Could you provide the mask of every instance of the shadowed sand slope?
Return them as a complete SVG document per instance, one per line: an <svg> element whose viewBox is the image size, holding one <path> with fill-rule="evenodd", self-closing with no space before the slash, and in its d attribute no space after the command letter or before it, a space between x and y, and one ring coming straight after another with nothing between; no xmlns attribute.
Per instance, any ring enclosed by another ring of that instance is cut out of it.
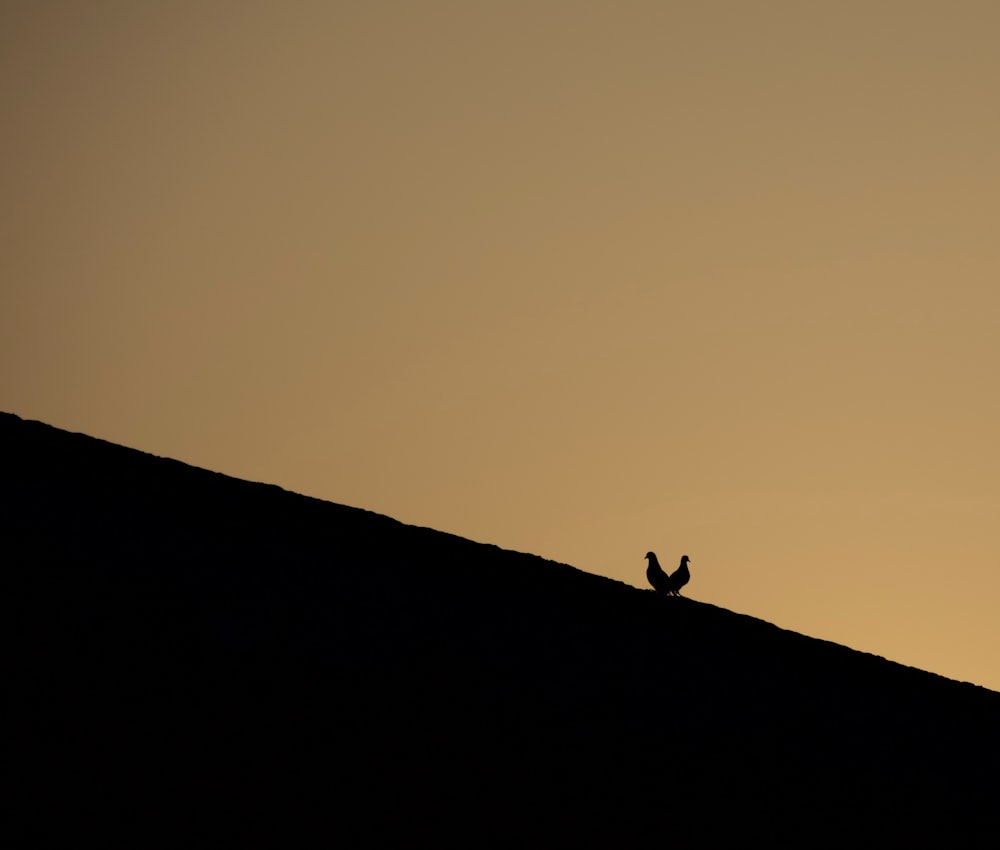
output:
<svg viewBox="0 0 1000 850"><path fill-rule="evenodd" d="M993 834L999 746L1000 695L797 634L707 604L663 597L559 564L192 467L0 413L3 588L14 721L8 724L22 811L49 814L25 819L41 840L57 828L126 836L136 844L183 838L290 841L298 833L347 846L436 838L469 846L599 846L659 844L681 837L798 839L818 844L885 838L890 844Z"/></svg>

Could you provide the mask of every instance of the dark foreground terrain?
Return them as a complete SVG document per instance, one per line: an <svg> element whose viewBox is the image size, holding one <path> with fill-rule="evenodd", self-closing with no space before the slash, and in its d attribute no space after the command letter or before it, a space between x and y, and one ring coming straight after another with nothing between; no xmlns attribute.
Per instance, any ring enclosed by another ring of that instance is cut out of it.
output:
<svg viewBox="0 0 1000 850"><path fill-rule="evenodd" d="M774 846L993 846L997 826L1000 695L797 634L699 602L666 598L562 565L184 465L0 413L0 493L4 619L13 628L6 646L8 803L30 835L21 846L48 845L66 835L110 845L422 846L434 840L460 846L671 847L765 838Z"/></svg>

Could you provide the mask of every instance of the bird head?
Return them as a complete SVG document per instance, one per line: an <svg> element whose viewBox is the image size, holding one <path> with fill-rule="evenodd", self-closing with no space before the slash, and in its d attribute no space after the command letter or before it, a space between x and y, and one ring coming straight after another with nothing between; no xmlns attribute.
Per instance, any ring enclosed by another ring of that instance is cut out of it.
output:
<svg viewBox="0 0 1000 850"><path fill-rule="evenodd" d="M648 551L644 557L648 560L653 559L651 560L656 560L656 555L652 551Z"/></svg>
<svg viewBox="0 0 1000 850"><path fill-rule="evenodd" d="M681 558L681 564L685 564L689 562L690 560L689 556L685 555L684 554Z"/></svg>

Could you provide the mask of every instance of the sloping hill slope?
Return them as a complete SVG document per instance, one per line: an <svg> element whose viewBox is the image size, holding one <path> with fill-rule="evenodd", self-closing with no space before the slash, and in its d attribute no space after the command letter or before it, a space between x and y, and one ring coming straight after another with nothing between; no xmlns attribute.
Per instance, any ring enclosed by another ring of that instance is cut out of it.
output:
<svg viewBox="0 0 1000 850"><path fill-rule="evenodd" d="M54 829L122 836L138 845L161 839L288 842L300 834L346 846L409 843L431 837L474 846L612 846L758 836L823 844L882 839L894 846L993 834L1000 733L1000 695L777 628L761 621L686 599L668 599L563 565L199 469L0 413L3 592L13 630L9 681L15 718L9 726L23 810L46 813L25 820L41 841Z"/></svg>

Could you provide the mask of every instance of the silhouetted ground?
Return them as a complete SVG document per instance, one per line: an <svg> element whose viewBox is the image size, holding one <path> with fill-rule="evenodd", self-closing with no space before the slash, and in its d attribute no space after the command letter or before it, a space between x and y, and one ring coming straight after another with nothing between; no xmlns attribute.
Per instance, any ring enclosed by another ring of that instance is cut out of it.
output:
<svg viewBox="0 0 1000 850"><path fill-rule="evenodd" d="M0 413L3 592L12 637L8 642L12 800L38 845L67 834L132 845L217 843L290 845L304 839L339 846L403 846L434 841L466 846L637 846L768 840L775 846L956 846L995 839L1000 695L800 635L704 603L663 597L563 565L191 467Z"/></svg>

